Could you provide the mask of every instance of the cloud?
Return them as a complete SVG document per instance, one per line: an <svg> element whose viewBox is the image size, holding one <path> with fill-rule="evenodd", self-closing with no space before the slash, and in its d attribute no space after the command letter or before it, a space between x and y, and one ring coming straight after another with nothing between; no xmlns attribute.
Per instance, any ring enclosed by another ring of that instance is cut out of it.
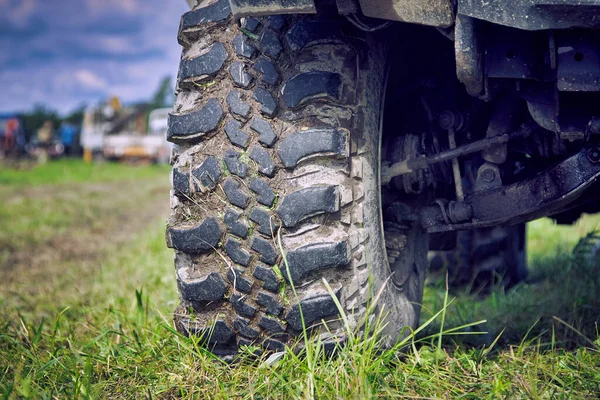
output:
<svg viewBox="0 0 600 400"><path fill-rule="evenodd" d="M123 11L128 13L132 13L138 10L139 6L136 0L87 0L88 7L93 13L97 13L109 11L118 10Z"/></svg>
<svg viewBox="0 0 600 400"><path fill-rule="evenodd" d="M17 26L23 27L29 22L29 18L33 15L36 9L36 0L0 0L0 11L3 11L5 18L7 17Z"/></svg>
<svg viewBox="0 0 600 400"><path fill-rule="evenodd" d="M3 94L0 98L0 112L30 109L34 103L41 102L66 113L83 102L94 104L111 95L119 96L123 102L147 100L156 89L161 78L167 75L175 77L181 51L176 39L180 15L189 9L185 0L60 0L60 2L32 0L0 0L0 85L3 89Z"/></svg>
<svg viewBox="0 0 600 400"><path fill-rule="evenodd" d="M79 83L85 88L93 89L97 89L101 90L107 88L107 82L94 73L88 70L80 70L76 71L74 76L78 83Z"/></svg>

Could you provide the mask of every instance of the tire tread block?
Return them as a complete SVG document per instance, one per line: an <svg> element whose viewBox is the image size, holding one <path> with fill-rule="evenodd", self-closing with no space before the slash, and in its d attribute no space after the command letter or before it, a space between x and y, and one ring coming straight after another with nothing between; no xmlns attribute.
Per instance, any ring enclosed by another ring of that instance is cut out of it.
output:
<svg viewBox="0 0 600 400"><path fill-rule="evenodd" d="M339 208L339 191L337 186L323 186L321 187L313 187L299 190L285 196L278 207L277 212L285 227L295 227L299 222L317 214L338 212Z"/></svg>
<svg viewBox="0 0 600 400"><path fill-rule="evenodd" d="M309 156L320 155L328 155L332 154L340 158L345 157L347 153L347 143L348 135L346 130L342 129L309 129L295 132L284 139L280 142L278 153L279 157L286 168L293 168L303 159Z"/></svg>
<svg viewBox="0 0 600 400"><path fill-rule="evenodd" d="M211 217L206 219L196 226L191 228L179 228L173 227L169 229L169 234L171 247L180 251L191 254L201 254L215 249L218 245L224 232L218 223L216 219Z"/></svg>

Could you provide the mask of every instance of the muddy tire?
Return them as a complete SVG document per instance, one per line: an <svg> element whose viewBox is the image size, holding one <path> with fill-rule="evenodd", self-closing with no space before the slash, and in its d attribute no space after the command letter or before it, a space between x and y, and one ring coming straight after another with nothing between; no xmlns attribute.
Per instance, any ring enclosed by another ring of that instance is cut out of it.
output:
<svg viewBox="0 0 600 400"><path fill-rule="evenodd" d="M467 285L476 290L500 284L506 287L512 286L522 281L527 277L526 256L526 224L520 224L509 227L501 227L487 228L458 232L457 239L457 247L455 251L436 252L430 263L430 268L435 271L447 269L448 273L449 284L454 287L461 287Z"/></svg>
<svg viewBox="0 0 600 400"><path fill-rule="evenodd" d="M271 350L282 350L305 326L331 342L341 340L338 308L323 282L328 283L355 325L364 317L368 300L383 288L379 303L389 322L386 332L390 342L398 339L404 326L414 327L418 321L424 276L426 246L410 247L412 237L408 239L410 266L401 287L391 284L383 236L379 184L380 108L383 96L385 51L380 40L354 31L337 16L247 18L239 22L232 19L227 0L205 2L183 16L178 39L183 48L174 113L169 118L169 140L176 143L172 159L172 210L167 229L167 244L175 250L175 268L182 303L175 313L175 325L182 334L202 334L216 353L233 353L241 345L255 345ZM322 327L326 322L332 334Z"/></svg>

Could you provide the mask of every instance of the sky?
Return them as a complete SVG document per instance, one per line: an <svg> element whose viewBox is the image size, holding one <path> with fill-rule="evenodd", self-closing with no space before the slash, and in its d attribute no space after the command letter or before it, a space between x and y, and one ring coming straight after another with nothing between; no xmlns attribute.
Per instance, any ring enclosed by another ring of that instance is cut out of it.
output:
<svg viewBox="0 0 600 400"><path fill-rule="evenodd" d="M0 113L29 110L38 102L65 114L84 104L94 104L111 96L118 96L123 103L149 99L156 90L162 77L169 75L175 78L181 50L176 39L180 16L189 9L186 0L0 0Z"/></svg>

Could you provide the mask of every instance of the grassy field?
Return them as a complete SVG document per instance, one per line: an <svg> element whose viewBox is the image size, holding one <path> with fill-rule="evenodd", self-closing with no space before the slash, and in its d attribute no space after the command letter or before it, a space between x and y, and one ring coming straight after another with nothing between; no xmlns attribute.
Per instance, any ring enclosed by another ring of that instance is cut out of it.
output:
<svg viewBox="0 0 600 400"><path fill-rule="evenodd" d="M580 239L600 227L600 216L587 216L573 227L556 226L549 220L536 221L528 226L531 281L506 292L497 287L488 297L446 292L443 283L433 282L426 288L421 329L397 349L377 352L377 335L364 338L350 331L347 345L332 357L325 357L318 343L312 342L299 356L289 351L276 357L243 357L233 365L225 364L206 351L197 339L182 337L173 330L170 315L178 302L171 253L164 245L164 222L168 213L168 169L160 167L132 167L110 164L88 166L69 160L20 171L0 170L0 269L3 282L0 286L0 396L7 398L227 398L262 399L297 398L597 398L600 394L600 264L589 255L594 241Z"/></svg>

